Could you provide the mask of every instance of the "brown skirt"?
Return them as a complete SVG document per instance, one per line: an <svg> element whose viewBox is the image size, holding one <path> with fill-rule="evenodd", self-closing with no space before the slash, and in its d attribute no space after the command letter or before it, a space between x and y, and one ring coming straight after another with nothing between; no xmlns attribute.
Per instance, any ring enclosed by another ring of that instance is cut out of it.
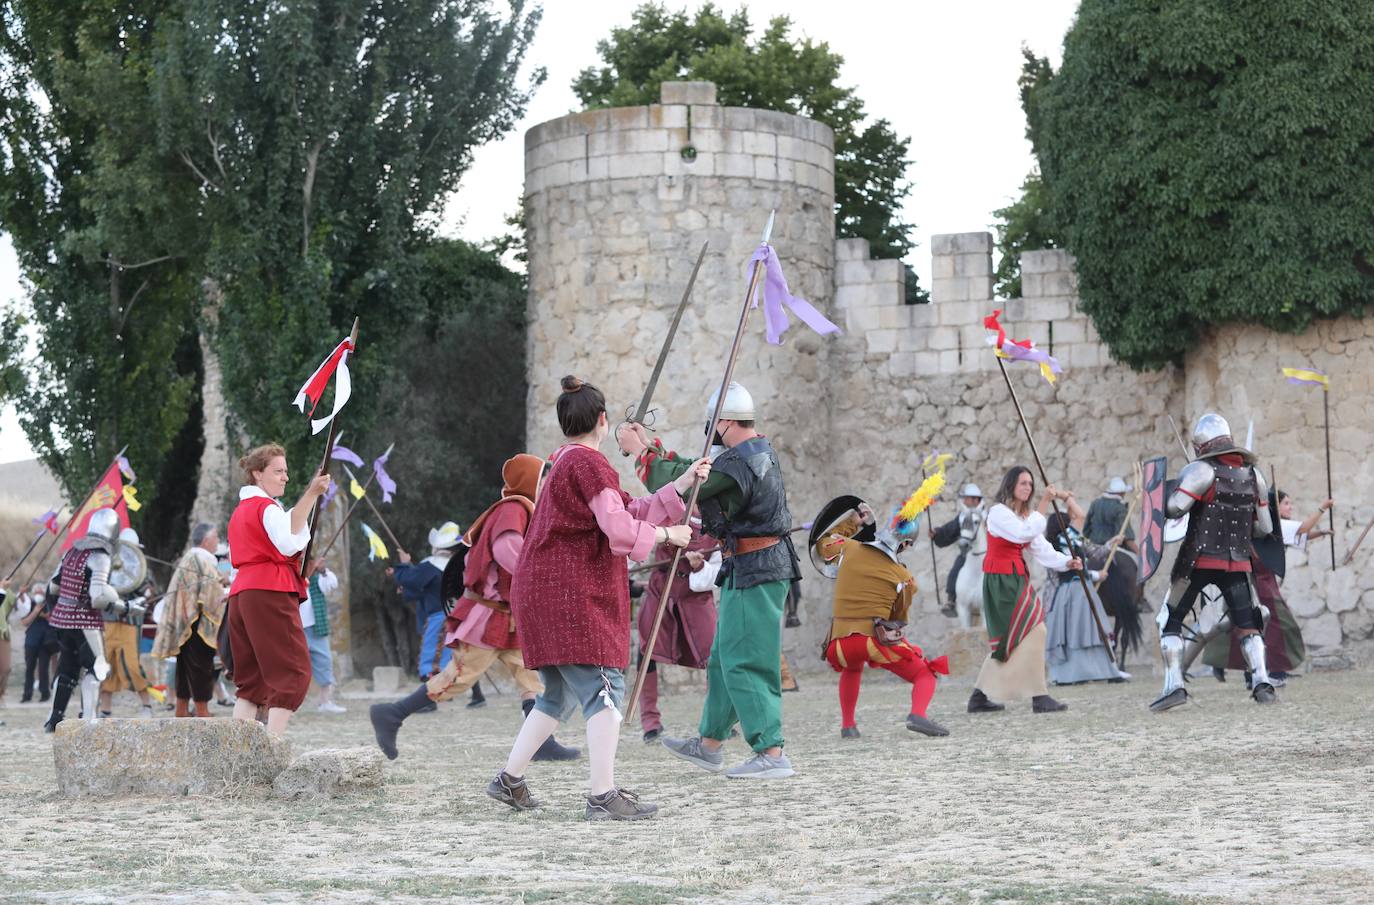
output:
<svg viewBox="0 0 1374 905"><path fill-rule="evenodd" d="M238 697L260 706L297 710L305 700L311 679L310 659L299 612L299 598L295 593L246 589L231 597L229 603L229 630L233 661L233 675Z"/></svg>
<svg viewBox="0 0 1374 905"><path fill-rule="evenodd" d="M984 662L974 685L994 701L1018 700L1047 694L1045 657L1046 639L1046 626L1041 622L1029 632L1005 662L995 660L990 654Z"/></svg>

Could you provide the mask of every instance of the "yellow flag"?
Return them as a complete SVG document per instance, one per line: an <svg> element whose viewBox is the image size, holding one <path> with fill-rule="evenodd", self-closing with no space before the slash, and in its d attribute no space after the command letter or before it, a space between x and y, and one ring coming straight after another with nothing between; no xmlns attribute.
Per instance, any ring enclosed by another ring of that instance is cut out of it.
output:
<svg viewBox="0 0 1374 905"><path fill-rule="evenodd" d="M141 508L142 504L137 500L135 487L131 485L125 485L123 488L123 498L129 511L138 512Z"/></svg>
<svg viewBox="0 0 1374 905"><path fill-rule="evenodd" d="M365 489L357 482L355 478L351 478L349 491L354 498L360 500L365 496Z"/></svg>
<svg viewBox="0 0 1374 905"><path fill-rule="evenodd" d="M389 559L389 553L381 538L365 523L359 522L368 541L369 547L368 560L373 561L379 557L383 559Z"/></svg>

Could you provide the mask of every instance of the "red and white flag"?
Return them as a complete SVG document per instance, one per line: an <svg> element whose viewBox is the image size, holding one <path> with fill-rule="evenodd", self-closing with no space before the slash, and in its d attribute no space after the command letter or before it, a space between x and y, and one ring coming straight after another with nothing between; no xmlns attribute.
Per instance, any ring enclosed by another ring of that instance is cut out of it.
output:
<svg viewBox="0 0 1374 905"><path fill-rule="evenodd" d="M346 404L351 394L351 381L347 363L348 354L352 352L353 346L349 339L345 337L319 366L301 388L294 402L300 411L305 414L305 402L310 401L309 415L313 415L331 378L337 373L333 406L332 412L325 418L311 420L312 434L317 434L327 426Z"/></svg>

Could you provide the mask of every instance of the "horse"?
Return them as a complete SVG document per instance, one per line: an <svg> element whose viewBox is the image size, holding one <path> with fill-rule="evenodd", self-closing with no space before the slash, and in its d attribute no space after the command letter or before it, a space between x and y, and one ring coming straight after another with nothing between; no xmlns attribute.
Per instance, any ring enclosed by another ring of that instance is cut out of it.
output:
<svg viewBox="0 0 1374 905"><path fill-rule="evenodd" d="M981 623L982 602L983 564L987 550L986 527L985 522L980 522L955 582L956 611L961 628L971 628L974 624L974 612Z"/></svg>

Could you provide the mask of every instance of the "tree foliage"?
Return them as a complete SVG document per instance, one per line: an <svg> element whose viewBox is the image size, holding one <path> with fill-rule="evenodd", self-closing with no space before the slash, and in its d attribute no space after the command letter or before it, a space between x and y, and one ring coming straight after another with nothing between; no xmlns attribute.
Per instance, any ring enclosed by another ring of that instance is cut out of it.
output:
<svg viewBox="0 0 1374 905"><path fill-rule="evenodd" d="M1151 368L1180 358L1202 326L1229 321L1255 322L1277 330L1300 331L1315 318L1362 313L1374 299L1374 57L1374 6L1311 0L1262 5L1223 0L1162 6L1151 0L1084 0L1065 42L1064 64L1031 99L1037 151L1053 219L1077 259L1082 306L1119 359Z"/></svg>
<svg viewBox="0 0 1374 905"><path fill-rule="evenodd" d="M1046 209L1044 183L1037 169L1033 169L1021 185L1021 195L1007 206L993 211L997 247L1000 257L995 276L994 291L1004 297L1021 297L1021 275L1020 256L1023 251L1061 247L1062 243ZM1032 101L1035 92L1054 75L1047 58L1038 57L1023 45L1023 67L1018 82L1021 105L1026 117L1026 138L1036 148L1038 112Z"/></svg>
<svg viewBox="0 0 1374 905"><path fill-rule="evenodd" d="M913 246L912 225L900 220L900 207L912 189L907 176L909 139L897 135L886 118L865 122L864 104L853 89L838 85L843 57L831 51L828 44L794 36L788 17L774 17L756 40L745 9L726 16L709 2L691 16L685 11L669 12L662 3L647 3L634 10L631 26L612 29L610 38L597 43L603 65L582 70L571 87L587 109L659 103L661 83L666 80L707 80L715 83L721 104L779 111L811 117L835 130L836 235L869 239L874 257L903 257Z"/></svg>
<svg viewBox="0 0 1374 905"><path fill-rule="evenodd" d="M188 504L182 487L166 479L179 455L198 455L198 424L188 429L199 363L194 331L196 260L202 249L190 209L180 200L196 186L159 151L158 130L149 114L158 19L175 5L167 0L108 5L14 2L0 26L0 224L10 235L31 294L29 312L9 311L4 325L7 383L30 443L73 499L83 495L126 442L139 472L140 498L149 505L136 519L146 535L163 536ZM26 326L37 326L36 358L27 359L22 339Z"/></svg>

